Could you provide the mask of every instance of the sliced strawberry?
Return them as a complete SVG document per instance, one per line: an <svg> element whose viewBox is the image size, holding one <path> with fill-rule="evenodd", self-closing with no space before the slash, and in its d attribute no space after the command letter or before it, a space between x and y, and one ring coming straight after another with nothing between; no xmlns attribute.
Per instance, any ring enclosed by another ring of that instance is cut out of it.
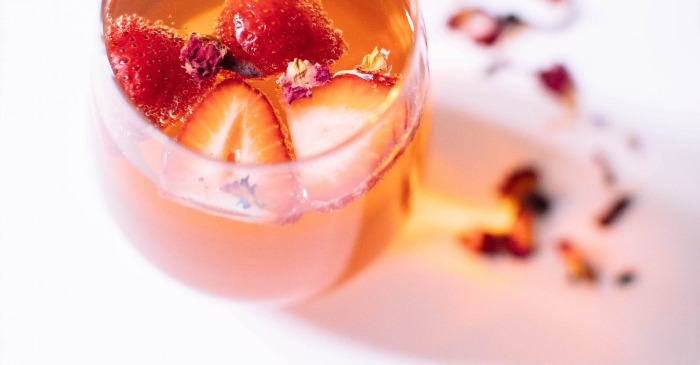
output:
<svg viewBox="0 0 700 365"><path fill-rule="evenodd" d="M217 19L216 34L220 41L228 47L235 58L253 63L265 76L284 71L288 63L296 58L307 60L313 63L328 65L339 59L347 51L348 45L343 41L340 31L333 28L332 23L323 9L319 0L299 0L295 1L281 0L227 0L224 9Z"/></svg>
<svg viewBox="0 0 700 365"><path fill-rule="evenodd" d="M114 19L108 18L105 35L109 60L117 80L138 109L143 112L157 127L165 128L184 119L187 115L190 108L200 100L206 90L211 88L214 80L199 81L188 74L179 58L181 50L185 44L185 40L172 28L157 23L153 23L137 15L125 15Z"/></svg>
<svg viewBox="0 0 700 365"><path fill-rule="evenodd" d="M229 79L217 85L214 89L195 110L184 126L178 138L181 144L202 154L218 159L247 164L260 164L284 162L292 159L286 135L272 106L264 95L241 80Z"/></svg>
<svg viewBox="0 0 700 365"><path fill-rule="evenodd" d="M243 219L289 221L295 212L297 193L295 172L289 168L267 167L261 165L290 162L292 155L287 135L268 99L258 91L239 79L227 79L216 86L196 108L182 129L177 139L180 144L202 155L210 157L212 161L202 161L201 157L180 151L169 155L165 186L169 193L194 203L229 214L238 215ZM220 164L217 160L224 160L236 164Z"/></svg>
<svg viewBox="0 0 700 365"><path fill-rule="evenodd" d="M343 205L364 192L374 184L392 161L390 155L404 134L406 127L406 109L403 103L391 103L393 86L367 80L353 74L344 74L335 77L327 84L313 89L313 97L297 100L286 106L287 119L295 153L298 159L305 159L300 170L300 183L308 200L319 209L332 209Z"/></svg>

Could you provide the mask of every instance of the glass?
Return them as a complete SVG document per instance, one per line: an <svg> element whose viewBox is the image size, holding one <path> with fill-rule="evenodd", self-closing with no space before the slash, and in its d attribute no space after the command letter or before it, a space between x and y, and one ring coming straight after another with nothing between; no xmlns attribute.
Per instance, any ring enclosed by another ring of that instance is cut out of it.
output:
<svg viewBox="0 0 700 365"><path fill-rule="evenodd" d="M358 64L358 55L367 53L379 43L392 46L390 60L403 75L374 117L375 122L333 148L318 155L289 162L265 165L246 165L211 159L185 148L153 126L129 101L114 78L101 40L93 77L93 88L97 167L108 207L125 235L142 254L165 272L187 285L210 294L245 301L281 303L298 301L332 287L357 273L382 251L402 226L410 212L411 193L416 183L416 174L427 131L427 120L423 118L429 78L424 27L416 0L351 1L324 0L324 7L351 46L350 54L339 61L334 68L348 69ZM180 1L104 0L102 9L118 15L135 13L164 21L184 33L194 31L207 32L224 0L212 0L196 2ZM331 168L359 151L376 136L388 130L396 135L395 144L382 151L375 167L352 180L332 183L335 196L313 197L303 176ZM399 127L392 119L397 113L404 113ZM265 84L253 80L253 85L272 93ZM375 29L376 39L367 36L366 29ZM256 188L254 197L243 197L252 187Z"/></svg>

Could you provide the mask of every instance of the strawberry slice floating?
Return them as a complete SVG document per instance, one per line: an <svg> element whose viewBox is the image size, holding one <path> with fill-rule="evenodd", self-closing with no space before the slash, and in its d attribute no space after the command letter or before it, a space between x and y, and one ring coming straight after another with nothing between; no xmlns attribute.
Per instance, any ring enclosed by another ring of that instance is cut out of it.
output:
<svg viewBox="0 0 700 365"><path fill-rule="evenodd" d="M295 174L290 168L266 168L262 166L288 162L293 158L287 134L268 99L256 89L239 79L233 78L220 82L195 109L181 130L176 140L183 146L201 155L211 157L211 161L203 161L184 151L173 152L169 156L166 169L165 191L192 204L201 205L227 215L236 215L243 220L288 222L294 219L298 193ZM217 160L233 162L236 164L221 165Z"/></svg>
<svg viewBox="0 0 700 365"><path fill-rule="evenodd" d="M295 1L281 0L227 0L224 9L217 19L216 34L220 41L228 47L236 59L252 63L265 76L283 72L289 62L296 58L307 60L313 63L329 65L346 53L348 47L341 37L341 32L333 28L332 23L323 9L319 0L299 0Z"/></svg>
<svg viewBox="0 0 700 365"><path fill-rule="evenodd" d="M229 79L219 84L194 111L178 137L178 141L183 145L204 155L217 159L246 164L264 164L286 162L292 158L286 135L272 106L265 96L241 80Z"/></svg>
<svg viewBox="0 0 700 365"><path fill-rule="evenodd" d="M400 103L394 103L392 108L386 109L395 97L391 95L396 89L387 84L377 83L354 74L343 74L334 77L328 84L314 88L312 97L296 100L285 107L294 150L298 159L305 159L300 170L300 182L307 200L318 209L329 210L340 207L371 188L391 162L388 157L403 135L406 128L406 107ZM313 158L322 154L321 158Z"/></svg>
<svg viewBox="0 0 700 365"><path fill-rule="evenodd" d="M173 29L158 23L153 23L137 15L126 15L113 19L108 19L105 33L106 43L110 63L117 80L137 108L146 115L153 124L160 128L165 128L185 119L191 107L196 104L213 85L213 80L200 81L188 75L179 58L181 50L185 44L185 40Z"/></svg>

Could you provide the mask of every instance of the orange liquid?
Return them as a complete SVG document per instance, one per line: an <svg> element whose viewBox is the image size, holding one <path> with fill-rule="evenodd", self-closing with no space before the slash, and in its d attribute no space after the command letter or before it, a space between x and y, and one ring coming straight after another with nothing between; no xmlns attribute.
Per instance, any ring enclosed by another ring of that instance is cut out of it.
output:
<svg viewBox="0 0 700 365"><path fill-rule="evenodd" d="M410 211L411 192L415 181L416 164L420 158L426 127L415 130L420 123L412 121L409 133L416 133L406 146L395 147L396 159L376 185L344 207L330 212L307 211L294 223L285 225L246 223L182 205L162 197L156 184L133 164L132 153L125 153L116 140L111 113L98 106L95 111L101 143L98 147L98 167L108 206L128 238L143 255L164 271L187 285L214 295L252 301L287 302L307 297L341 282L355 274L379 254L401 227ZM337 28L341 29L350 46L349 54L335 64L334 69L351 69L376 46L390 50L395 73L402 70L413 41L413 33L406 14L406 1L327 0L322 3ZM224 0L188 1L139 1L115 0L107 7L111 16L133 13L152 19L159 19L186 34L190 32L210 33ZM254 83L268 94L271 101L279 100L272 80ZM162 157L156 151L152 157L146 148L139 150L141 160L156 160ZM400 97L396 103L408 103Z"/></svg>

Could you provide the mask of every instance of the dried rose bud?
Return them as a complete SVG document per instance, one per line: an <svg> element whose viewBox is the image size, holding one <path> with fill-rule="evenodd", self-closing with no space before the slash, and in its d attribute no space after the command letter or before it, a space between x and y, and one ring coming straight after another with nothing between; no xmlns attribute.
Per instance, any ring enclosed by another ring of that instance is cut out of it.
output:
<svg viewBox="0 0 700 365"><path fill-rule="evenodd" d="M277 82L283 89L283 96L286 102L290 104L297 99L308 98L312 96L311 89L327 84L332 78L328 67L318 64L312 64L306 60L296 59L289 63L285 73L281 75Z"/></svg>
<svg viewBox="0 0 700 365"><path fill-rule="evenodd" d="M203 36L196 33L192 33L189 40L183 48L180 55L180 59L184 64L187 73L199 80L205 80L213 78L216 74L222 70L222 64L228 51L227 47L220 42L216 38L209 36Z"/></svg>
<svg viewBox="0 0 700 365"><path fill-rule="evenodd" d="M593 266L588 260L570 241L563 240L558 247L560 255L564 262L569 276L573 281L582 281L590 283L596 282L598 278L597 272Z"/></svg>
<svg viewBox="0 0 700 365"><path fill-rule="evenodd" d="M181 51L180 56L180 60L183 64L188 74L201 81L210 79L214 77L223 69L234 72L246 78L256 78L262 75L260 71L252 64L234 59L226 46L215 38L211 36L204 36L197 33L191 33L190 38Z"/></svg>

